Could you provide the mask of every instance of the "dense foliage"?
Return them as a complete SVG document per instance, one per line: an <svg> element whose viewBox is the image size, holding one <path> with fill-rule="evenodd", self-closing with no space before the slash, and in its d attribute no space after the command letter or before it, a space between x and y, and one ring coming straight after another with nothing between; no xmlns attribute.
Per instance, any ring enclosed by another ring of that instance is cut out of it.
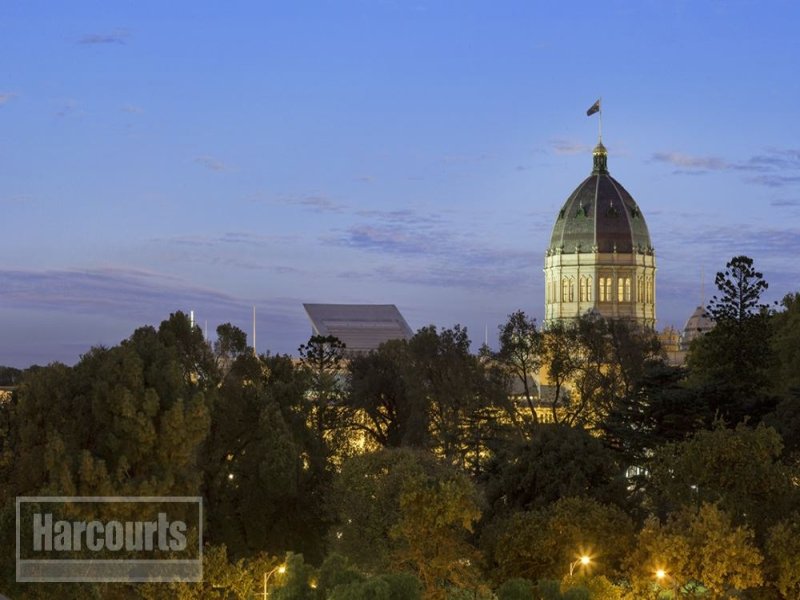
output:
<svg viewBox="0 0 800 600"><path fill-rule="evenodd" d="M517 310L500 329L501 349L472 354L466 329L424 327L411 339L390 341L369 355L350 357L337 338L314 336L299 349L299 358L253 354L242 331L229 324L219 326L213 348L181 312L172 315L157 328L143 326L116 347L90 349L74 367L58 364L23 371L0 370L15 391L0 409L0 592L15 598L260 598L269 578L269 597L284 600L489 600L697 598L797 599L800 592L800 294L788 295L778 307L763 306L760 297L767 284L748 257L735 257L717 277L718 294L708 307L716 328L694 342L685 368L666 364L655 334L593 316L542 331L528 315ZM205 581L200 584L17 584L14 569L15 497L24 495L203 495L206 515Z"/></svg>

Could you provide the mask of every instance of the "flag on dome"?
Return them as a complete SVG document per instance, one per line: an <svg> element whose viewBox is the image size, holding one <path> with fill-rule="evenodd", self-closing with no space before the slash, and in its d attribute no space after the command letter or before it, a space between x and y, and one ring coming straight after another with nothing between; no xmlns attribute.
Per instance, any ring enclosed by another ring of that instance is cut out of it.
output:
<svg viewBox="0 0 800 600"><path fill-rule="evenodd" d="M590 116L600 111L601 109L601 101L599 98L587 111L587 116Z"/></svg>

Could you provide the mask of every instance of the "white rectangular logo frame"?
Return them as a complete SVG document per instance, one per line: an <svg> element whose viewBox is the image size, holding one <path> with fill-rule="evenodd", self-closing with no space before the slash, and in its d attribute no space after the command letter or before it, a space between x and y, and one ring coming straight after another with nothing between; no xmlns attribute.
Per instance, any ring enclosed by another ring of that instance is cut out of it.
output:
<svg viewBox="0 0 800 600"><path fill-rule="evenodd" d="M201 496L134 496L22 496L16 498L16 582L86 582L90 583L113 582L139 583L150 582L203 582L203 505ZM198 540L197 559L96 559L21 559L21 505L26 503L48 504L89 503L177 503L198 505ZM76 571L82 574L75 575Z"/></svg>

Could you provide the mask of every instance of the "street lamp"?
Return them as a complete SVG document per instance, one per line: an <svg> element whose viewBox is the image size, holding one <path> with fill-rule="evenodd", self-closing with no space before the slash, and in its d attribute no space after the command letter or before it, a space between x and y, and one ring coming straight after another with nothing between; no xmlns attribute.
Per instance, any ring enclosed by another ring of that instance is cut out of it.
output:
<svg viewBox="0 0 800 600"><path fill-rule="evenodd" d="M569 575L571 579L573 576L574 568L579 564L585 567L590 564L591 558L587 555L583 555L570 564Z"/></svg>
<svg viewBox="0 0 800 600"><path fill-rule="evenodd" d="M655 572L655 578L657 579L659 586L670 587L670 582L672 588L674 597L678 599L679 589L679 585L675 577L669 576L667 572L663 568L658 568Z"/></svg>
<svg viewBox="0 0 800 600"><path fill-rule="evenodd" d="M282 564L274 568L269 572L264 574L263 583L263 599L267 600L268 596L268 582L271 576L275 573L284 574L286 571L286 566Z"/></svg>

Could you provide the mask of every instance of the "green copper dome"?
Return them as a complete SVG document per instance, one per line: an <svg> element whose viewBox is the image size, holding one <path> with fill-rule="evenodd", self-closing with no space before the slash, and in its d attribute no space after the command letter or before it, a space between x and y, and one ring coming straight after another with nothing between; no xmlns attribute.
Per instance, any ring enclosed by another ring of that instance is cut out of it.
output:
<svg viewBox="0 0 800 600"><path fill-rule="evenodd" d="M609 175L607 168L607 151L601 142L593 150L593 170L591 175L580 184L568 198L559 212L551 237L548 253L589 253L593 252L608 253L612 252L625 253L641 252L651 254L653 250L647 226L641 211L633 198L621 184Z"/></svg>

